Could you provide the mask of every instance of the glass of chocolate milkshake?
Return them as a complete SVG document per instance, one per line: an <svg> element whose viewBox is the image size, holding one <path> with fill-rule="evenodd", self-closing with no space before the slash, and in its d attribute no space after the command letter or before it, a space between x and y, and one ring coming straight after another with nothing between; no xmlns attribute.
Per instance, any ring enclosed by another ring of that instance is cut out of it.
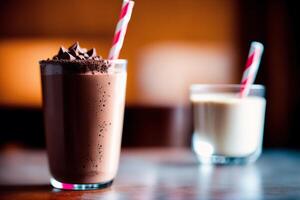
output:
<svg viewBox="0 0 300 200"><path fill-rule="evenodd" d="M192 141L192 147L198 158L201 163L224 164L240 164L253 162L261 155L264 124L266 101L264 97L265 89L263 85L253 85L251 86L249 95L243 98L239 97L239 92L242 86L225 84L221 85L206 85L196 84L191 86L190 91L190 98L193 107L194 131Z"/></svg>
<svg viewBox="0 0 300 200"><path fill-rule="evenodd" d="M60 189L81 190L94 189L106 187L111 185L117 173L120 151L123 122L123 118L125 99L126 78L127 76L126 70L127 60L106 60L97 55L94 48L88 51L80 47L78 41L68 49L61 47L58 54L51 59L40 61L43 97L44 118L49 166L52 177L50 181L52 186Z"/></svg>

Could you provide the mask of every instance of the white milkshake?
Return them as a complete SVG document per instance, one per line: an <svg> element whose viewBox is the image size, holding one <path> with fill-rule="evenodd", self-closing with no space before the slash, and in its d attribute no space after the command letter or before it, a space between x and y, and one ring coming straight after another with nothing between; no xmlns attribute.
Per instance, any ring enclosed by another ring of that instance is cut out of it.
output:
<svg viewBox="0 0 300 200"><path fill-rule="evenodd" d="M198 157L199 161L203 163L224 164L237 164L253 162L261 155L262 144L266 101L264 97L265 87L261 85L257 85L253 84L258 70L263 50L263 44L253 41L251 45L248 57L242 77L241 84L225 84L215 85L195 84L190 87L190 98L193 106L194 118L194 130L192 142L192 146L194 151Z"/></svg>
<svg viewBox="0 0 300 200"><path fill-rule="evenodd" d="M240 98L235 94L226 94L219 93L215 94L192 94L190 98L193 105L194 123L194 139L193 144L195 152L203 156L207 156L214 155L228 157L243 157L248 156L256 152L261 150L266 102L265 98L258 96L248 96L244 98Z"/></svg>

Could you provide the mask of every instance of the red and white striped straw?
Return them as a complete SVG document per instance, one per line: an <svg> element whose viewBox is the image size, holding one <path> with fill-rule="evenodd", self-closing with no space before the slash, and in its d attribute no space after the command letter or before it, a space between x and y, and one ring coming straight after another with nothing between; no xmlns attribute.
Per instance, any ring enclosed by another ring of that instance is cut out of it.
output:
<svg viewBox="0 0 300 200"><path fill-rule="evenodd" d="M118 59L124 40L128 24L130 20L134 4L134 2L130 0L124 0L123 3L119 19L118 23L116 27L115 34L113 40L112 46L110 50L108 59L112 60L117 59Z"/></svg>
<svg viewBox="0 0 300 200"><path fill-rule="evenodd" d="M252 42L251 44L250 51L248 57L243 75L241 82L241 87L240 92L239 94L241 98L245 97L249 94L250 90L251 87L254 82L259 66L264 47L263 44L262 44L258 42Z"/></svg>

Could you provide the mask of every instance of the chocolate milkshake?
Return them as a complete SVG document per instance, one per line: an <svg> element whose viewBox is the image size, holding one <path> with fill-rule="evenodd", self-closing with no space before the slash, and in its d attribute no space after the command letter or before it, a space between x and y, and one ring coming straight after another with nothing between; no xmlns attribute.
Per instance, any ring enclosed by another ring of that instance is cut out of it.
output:
<svg viewBox="0 0 300 200"><path fill-rule="evenodd" d="M125 98L126 76L126 60L117 60L113 61L105 60L98 56L95 49L87 51L76 43L68 49L61 48L58 54L51 59L40 61L42 78L44 116L47 147L50 169L53 179L51 183L56 187L67 189L90 189L102 187L111 184L117 172L120 150L123 121L123 117Z"/></svg>

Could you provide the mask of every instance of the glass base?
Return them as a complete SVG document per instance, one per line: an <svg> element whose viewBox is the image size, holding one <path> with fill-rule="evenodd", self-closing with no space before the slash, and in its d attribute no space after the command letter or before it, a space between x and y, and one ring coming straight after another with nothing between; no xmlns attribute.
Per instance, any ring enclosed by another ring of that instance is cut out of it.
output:
<svg viewBox="0 0 300 200"><path fill-rule="evenodd" d="M203 164L207 164L226 165L233 165L238 164L236 165L245 164L253 163L257 160L261 153L261 151L256 151L256 152L247 156L241 157L234 157L222 155L218 155L204 156L196 154L199 162Z"/></svg>
<svg viewBox="0 0 300 200"><path fill-rule="evenodd" d="M50 179L50 184L55 188L65 190L90 190L101 189L106 188L112 185L113 181L113 180L106 182L100 183L82 184L76 184L64 183L60 182L53 178Z"/></svg>
<svg viewBox="0 0 300 200"><path fill-rule="evenodd" d="M259 157L261 154L262 150L261 143L259 146L254 152L244 156L234 156L218 154L214 152L214 146L207 142L200 140L198 134L194 133L192 139L192 149L196 156L197 156L198 160L201 164L209 164L224 165L245 164L252 163L256 161Z"/></svg>

